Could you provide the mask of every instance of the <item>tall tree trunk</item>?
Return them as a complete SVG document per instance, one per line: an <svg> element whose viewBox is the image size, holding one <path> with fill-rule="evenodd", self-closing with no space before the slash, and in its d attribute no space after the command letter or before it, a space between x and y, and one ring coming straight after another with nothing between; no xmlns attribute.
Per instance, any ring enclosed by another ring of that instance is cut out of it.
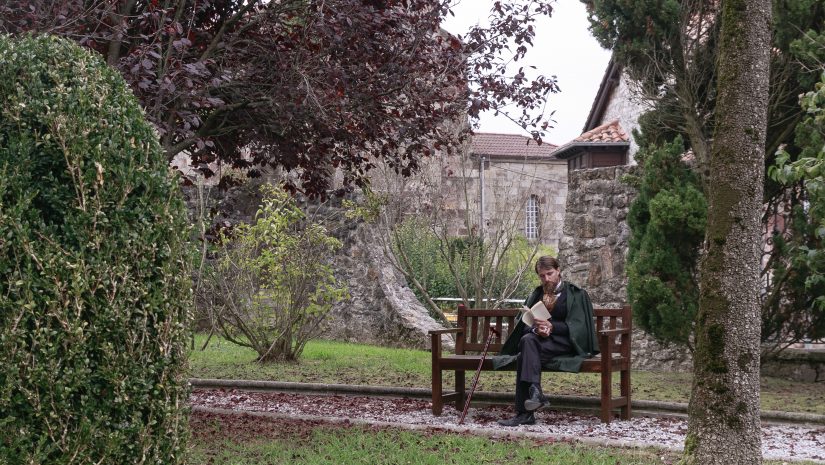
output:
<svg viewBox="0 0 825 465"><path fill-rule="evenodd" d="M716 108L714 134L706 176L708 180L708 220L700 278L700 308L697 316L694 379L689 409L689 422L683 461L688 464L754 465L762 462L759 411L760 322L759 303L760 216L763 195L764 155L767 119L771 25L771 0L722 0L720 54L717 62L718 78L718 104Z"/></svg>

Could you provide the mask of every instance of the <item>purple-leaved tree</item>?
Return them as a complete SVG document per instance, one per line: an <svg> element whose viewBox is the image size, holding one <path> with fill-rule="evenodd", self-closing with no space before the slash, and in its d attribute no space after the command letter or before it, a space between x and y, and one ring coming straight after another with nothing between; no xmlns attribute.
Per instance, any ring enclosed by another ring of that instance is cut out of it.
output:
<svg viewBox="0 0 825 465"><path fill-rule="evenodd" d="M158 131L169 160L183 151L207 177L213 162L246 170L253 177L261 167L280 167L294 174L289 188L310 195L328 195L334 170L343 172L345 189L362 184L368 171L381 159L402 174L414 172L422 159L439 150L450 154L463 142L473 124L460 131L445 130L445 122L477 121L480 111L517 109L508 115L538 139L549 124L541 115L548 95L559 90L553 77L527 78L523 70L507 72L506 64L523 57L532 43L535 17L551 14L550 0L495 2L488 26L474 28L457 38L439 28L452 0L10 0L0 5L0 31L16 34L31 32L64 36L98 52L123 74Z"/></svg>

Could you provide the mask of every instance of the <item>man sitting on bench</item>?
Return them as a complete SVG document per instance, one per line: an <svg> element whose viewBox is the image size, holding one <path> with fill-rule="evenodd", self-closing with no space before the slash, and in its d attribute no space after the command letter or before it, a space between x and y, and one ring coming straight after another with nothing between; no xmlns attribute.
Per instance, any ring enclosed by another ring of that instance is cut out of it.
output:
<svg viewBox="0 0 825 465"><path fill-rule="evenodd" d="M551 318L547 320L536 319L530 327L520 320L505 342L499 355L493 358L494 367L499 368L513 362L517 362L515 402L516 415L511 419L497 421L502 426L530 425L535 423L534 412L548 405L547 398L543 395L541 387L541 373L543 368L548 370L578 372L583 360L598 353L598 343L595 335L592 304L586 291L572 284L562 280L559 262L554 257L542 256L536 261L535 270L541 282L524 303L529 309L541 300L550 312Z"/></svg>

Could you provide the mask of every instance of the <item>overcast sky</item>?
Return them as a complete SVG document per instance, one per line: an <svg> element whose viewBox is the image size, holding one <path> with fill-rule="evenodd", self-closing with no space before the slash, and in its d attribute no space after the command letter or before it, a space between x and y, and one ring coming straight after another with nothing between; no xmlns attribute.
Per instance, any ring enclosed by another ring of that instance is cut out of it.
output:
<svg viewBox="0 0 825 465"><path fill-rule="evenodd" d="M590 34L585 6L580 0L558 0L554 5L552 18L543 18L536 26L536 37L533 49L529 51L525 60L515 66L535 65L539 73L547 76L556 75L561 92L550 95L547 112L556 111L552 118L556 121L553 128L546 133L544 140L559 146L580 135L610 56L609 51L602 49ZM463 0L454 9L456 16L447 20L443 26L450 32L463 35L469 27L478 23L486 23L493 0ZM530 135L504 117L494 117L490 114L482 116L479 132L491 132Z"/></svg>

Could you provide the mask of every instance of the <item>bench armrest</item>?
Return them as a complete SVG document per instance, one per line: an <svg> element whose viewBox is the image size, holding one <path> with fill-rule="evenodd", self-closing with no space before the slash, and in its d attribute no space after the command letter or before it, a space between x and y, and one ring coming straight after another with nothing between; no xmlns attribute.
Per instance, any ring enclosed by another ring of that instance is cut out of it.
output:
<svg viewBox="0 0 825 465"><path fill-rule="evenodd" d="M437 335L463 332L465 328L447 328L449 329L432 330L428 331L428 334L433 335Z"/></svg>
<svg viewBox="0 0 825 465"><path fill-rule="evenodd" d="M625 334L629 334L631 329L627 328L617 328L615 329L610 329L602 330L598 331L598 334L607 336Z"/></svg>
<svg viewBox="0 0 825 465"><path fill-rule="evenodd" d="M431 338L431 351L433 355L433 366L436 367L437 365L437 360L440 356L441 351L442 343L441 339L443 334L448 334L452 333L459 334L464 332L464 328L446 328L448 329L432 330L428 332Z"/></svg>

